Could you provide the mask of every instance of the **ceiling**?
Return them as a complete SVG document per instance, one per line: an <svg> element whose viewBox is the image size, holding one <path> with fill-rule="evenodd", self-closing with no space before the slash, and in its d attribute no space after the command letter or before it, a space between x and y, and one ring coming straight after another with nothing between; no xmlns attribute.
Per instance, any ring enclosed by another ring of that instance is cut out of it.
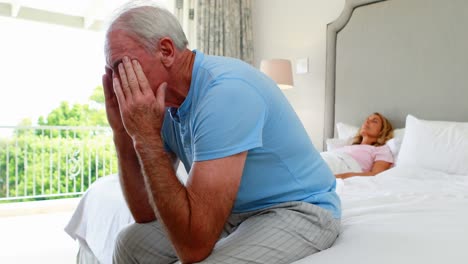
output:
<svg viewBox="0 0 468 264"><path fill-rule="evenodd" d="M105 20L116 8L128 0L0 0L0 15L35 21L55 24L92 30L101 30Z"/></svg>

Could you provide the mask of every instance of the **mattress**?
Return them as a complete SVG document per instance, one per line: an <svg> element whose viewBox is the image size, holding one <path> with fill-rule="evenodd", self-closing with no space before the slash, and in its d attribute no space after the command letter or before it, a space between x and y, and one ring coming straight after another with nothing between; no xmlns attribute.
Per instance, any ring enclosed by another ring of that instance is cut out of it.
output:
<svg viewBox="0 0 468 264"><path fill-rule="evenodd" d="M395 167L374 177L354 177L343 180L337 180L338 192L342 200L342 230L339 237L331 248L295 262L295 264L316 263L338 264L347 263L382 263L468 263L468 253L466 249L468 243L468 176L451 175L436 171L407 167ZM122 196L117 175L111 175L100 179L89 189L82 199L65 230L72 238L77 239L84 248L88 248L102 264L111 263L114 242L119 230L134 222Z"/></svg>

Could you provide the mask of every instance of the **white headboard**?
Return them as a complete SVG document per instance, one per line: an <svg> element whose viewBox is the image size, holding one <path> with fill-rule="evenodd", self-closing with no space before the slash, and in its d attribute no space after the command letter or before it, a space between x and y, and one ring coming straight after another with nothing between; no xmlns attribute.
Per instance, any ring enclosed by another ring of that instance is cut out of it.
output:
<svg viewBox="0 0 468 264"><path fill-rule="evenodd" d="M360 125L366 116L374 112L380 112L390 119L394 127L403 127L406 115L411 114L424 119L456 121L468 121L468 0L347 0L342 14L337 20L329 24L327 28L326 89L324 139L334 137L334 129L337 122Z"/></svg>

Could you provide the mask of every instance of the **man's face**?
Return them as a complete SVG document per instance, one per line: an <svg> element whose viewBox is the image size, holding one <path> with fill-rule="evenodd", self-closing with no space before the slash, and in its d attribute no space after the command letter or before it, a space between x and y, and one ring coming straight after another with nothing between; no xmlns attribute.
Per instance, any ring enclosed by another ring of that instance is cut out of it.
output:
<svg viewBox="0 0 468 264"><path fill-rule="evenodd" d="M165 71L161 64L157 59L157 55L149 52L134 38L122 31L117 30L108 34L107 38L106 53L106 67L112 70L113 76L120 79L118 65L121 63L124 56L128 56L131 60L135 59L138 60L150 84L153 91L156 91L156 89L163 80Z"/></svg>

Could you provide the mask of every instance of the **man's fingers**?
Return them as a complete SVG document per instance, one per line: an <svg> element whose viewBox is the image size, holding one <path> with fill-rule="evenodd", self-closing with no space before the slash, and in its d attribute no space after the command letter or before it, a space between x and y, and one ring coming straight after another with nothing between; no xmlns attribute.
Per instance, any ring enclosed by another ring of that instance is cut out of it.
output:
<svg viewBox="0 0 468 264"><path fill-rule="evenodd" d="M112 75L112 71L110 74L107 73L102 76L103 92L104 90L105 101L106 105L109 105L113 103L115 104L117 102L113 102L115 99L115 95L113 87Z"/></svg>
<svg viewBox="0 0 468 264"><path fill-rule="evenodd" d="M121 85L119 85L125 98L130 97L132 96L132 92L128 82L126 71L125 71L123 63L119 63L118 68L120 79L121 81ZM114 85L115 83L115 78L114 80Z"/></svg>
<svg viewBox="0 0 468 264"><path fill-rule="evenodd" d="M114 78L113 81L114 92L115 92L120 109L123 109L125 101L125 96L124 96L122 88L118 79L119 78Z"/></svg>
<svg viewBox="0 0 468 264"><path fill-rule="evenodd" d="M127 78L128 84L129 84L129 88L131 91L132 95L136 94L140 92L141 92L140 85L137 78L136 74L134 70L133 65L129 58L126 55L123 59L123 63Z"/></svg>
<svg viewBox="0 0 468 264"><path fill-rule="evenodd" d="M140 89L141 90L143 94L147 94L151 92L152 94L152 91L148 81L145 75L141 66L137 60L132 60L133 69L135 70L136 77L139 83Z"/></svg>
<svg viewBox="0 0 468 264"><path fill-rule="evenodd" d="M105 74L102 76L102 80L103 88L106 101L107 100L113 97L112 96L110 89L109 80L110 79L107 74Z"/></svg>
<svg viewBox="0 0 468 264"><path fill-rule="evenodd" d="M105 66L105 72L108 76L112 76L113 72L111 68L107 66Z"/></svg>

